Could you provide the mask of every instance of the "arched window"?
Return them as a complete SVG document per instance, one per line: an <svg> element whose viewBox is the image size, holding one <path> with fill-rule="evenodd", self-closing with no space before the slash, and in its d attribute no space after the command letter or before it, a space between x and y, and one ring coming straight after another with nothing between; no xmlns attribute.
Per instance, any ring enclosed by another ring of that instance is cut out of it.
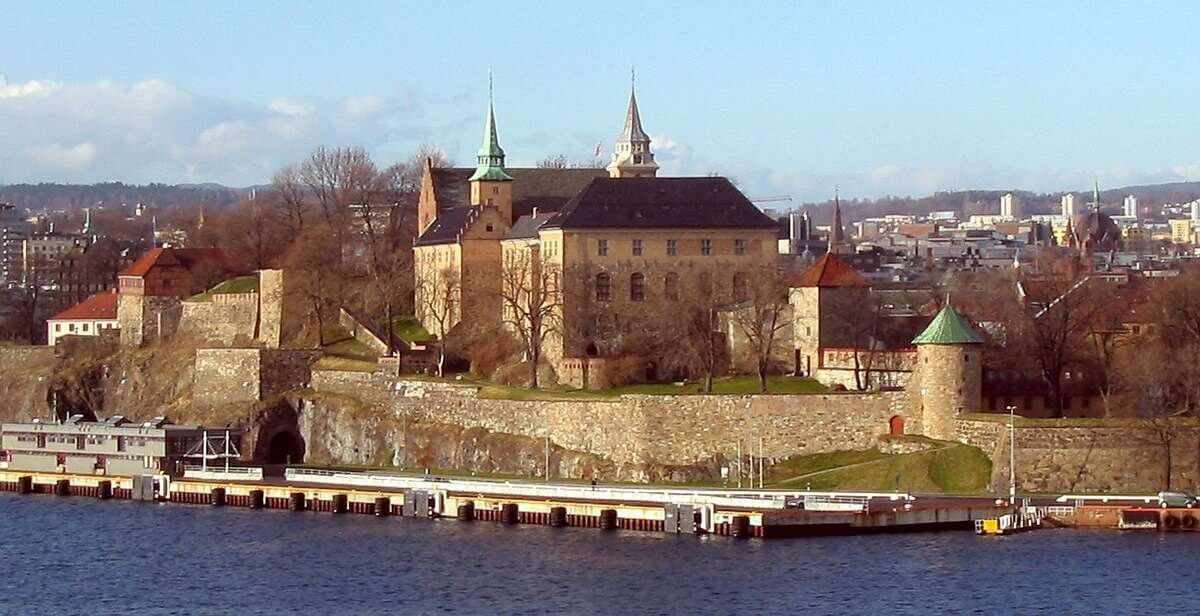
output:
<svg viewBox="0 0 1200 616"><path fill-rule="evenodd" d="M642 302L645 298L645 276L641 273L633 273L630 278L630 300L636 302Z"/></svg>
<svg viewBox="0 0 1200 616"><path fill-rule="evenodd" d="M611 279L608 273L601 273L596 276L595 285L595 293L596 301L606 302L611 300Z"/></svg>
<svg viewBox="0 0 1200 616"><path fill-rule="evenodd" d="M679 276L674 272L670 272L666 274L664 282L664 294L667 299L673 301L677 301L679 298Z"/></svg>
<svg viewBox="0 0 1200 616"><path fill-rule="evenodd" d="M747 278L744 273L739 272L734 274L733 279L733 293L735 301L743 301L749 299L749 294Z"/></svg>

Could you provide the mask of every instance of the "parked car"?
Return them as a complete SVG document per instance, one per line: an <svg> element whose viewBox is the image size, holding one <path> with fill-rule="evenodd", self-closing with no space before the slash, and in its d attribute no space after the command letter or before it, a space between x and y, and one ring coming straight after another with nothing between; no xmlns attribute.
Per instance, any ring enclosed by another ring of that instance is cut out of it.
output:
<svg viewBox="0 0 1200 616"><path fill-rule="evenodd" d="M1195 496L1185 492L1172 491L1170 492L1160 492L1158 496L1160 503L1160 507L1165 508L1171 507L1176 508L1194 508L1200 503Z"/></svg>

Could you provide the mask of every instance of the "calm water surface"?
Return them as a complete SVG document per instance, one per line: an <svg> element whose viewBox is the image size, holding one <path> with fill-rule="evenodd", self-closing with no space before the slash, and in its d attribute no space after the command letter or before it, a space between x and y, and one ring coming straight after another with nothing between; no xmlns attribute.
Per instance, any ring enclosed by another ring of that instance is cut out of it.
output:
<svg viewBox="0 0 1200 616"><path fill-rule="evenodd" d="M766 542L710 537L667 537L655 534L419 520L153 504L0 494L0 614L632 614L917 614L964 613L990 614L1193 613L1200 604L1200 536L1046 530L1007 538L978 538L967 532L784 540Z"/></svg>

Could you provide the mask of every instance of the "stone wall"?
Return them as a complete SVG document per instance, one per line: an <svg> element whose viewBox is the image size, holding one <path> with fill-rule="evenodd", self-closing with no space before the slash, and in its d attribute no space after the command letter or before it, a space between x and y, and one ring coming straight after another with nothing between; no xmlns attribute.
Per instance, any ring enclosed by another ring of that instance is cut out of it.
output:
<svg viewBox="0 0 1200 616"><path fill-rule="evenodd" d="M210 405L260 401L290 391L306 387L310 378L310 366L320 353L315 351L245 348L226 349L196 349L195 362L194 399L197 404Z"/></svg>
<svg viewBox="0 0 1200 616"><path fill-rule="evenodd" d="M1153 492L1165 489L1167 473L1166 449L1153 430L1134 420L1118 419L1089 421L1082 425L1060 420L1026 420L1019 420L1016 430L1016 461L1018 486L1021 491L1061 493L1084 492ZM1009 482L1009 433L1006 421L960 419L956 424L960 441L981 448L993 461L992 489L1005 492ZM1171 486L1175 489L1194 490L1200 483L1200 425L1189 419L1181 419L1174 423L1171 453Z"/></svg>
<svg viewBox="0 0 1200 616"><path fill-rule="evenodd" d="M602 390L642 381L645 377L647 361L637 355L628 354L605 357L567 357L559 361L558 372L559 383L578 389Z"/></svg>
<svg viewBox="0 0 1200 616"><path fill-rule="evenodd" d="M179 325L181 314L180 299L173 297L167 297L120 294L118 298L118 323L120 330L121 345L136 347L174 334Z"/></svg>
<svg viewBox="0 0 1200 616"><path fill-rule="evenodd" d="M252 402L260 400L260 349L197 349L195 357L193 400L199 405L212 405L242 402Z"/></svg>
<svg viewBox="0 0 1200 616"><path fill-rule="evenodd" d="M242 294L222 294L212 295L210 301L182 301L182 316L179 328L181 332L192 336L197 340L223 345L233 345L238 340L248 341L255 338L259 303L257 292Z"/></svg>
<svg viewBox="0 0 1200 616"><path fill-rule="evenodd" d="M626 395L610 401L521 401L478 398L474 387L423 381L393 379L380 374L315 370L311 386L318 394L342 395L362 402L373 416L486 429L491 432L537 438L548 437L555 446L600 456L617 464L619 479L646 479L638 470L653 467L700 466L714 474L720 465L735 457L740 439L744 454L752 447L756 456L761 436L765 458L779 459L802 454L875 447L878 436L888 433L889 419L905 406L903 391L867 394L703 396L678 396Z"/></svg>
<svg viewBox="0 0 1200 616"><path fill-rule="evenodd" d="M339 311L339 323L343 328L347 330L354 339L368 347L377 354L381 356L388 356L388 347L387 342L383 340L357 319L342 307Z"/></svg>

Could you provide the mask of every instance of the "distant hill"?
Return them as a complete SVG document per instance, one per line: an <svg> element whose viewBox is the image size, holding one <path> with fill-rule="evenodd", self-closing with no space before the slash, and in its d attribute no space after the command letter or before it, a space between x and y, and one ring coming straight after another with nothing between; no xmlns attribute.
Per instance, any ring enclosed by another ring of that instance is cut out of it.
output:
<svg viewBox="0 0 1200 616"><path fill-rule="evenodd" d="M202 184L172 185L154 183L145 185L135 185L113 182L88 185L60 184L47 183L39 184L17 184L0 186L0 202L13 204L31 211L52 210L75 210L87 207L133 205L140 202L151 207L160 209L201 204L211 207L220 208L233 204L247 195L248 189L232 188L210 183Z"/></svg>

